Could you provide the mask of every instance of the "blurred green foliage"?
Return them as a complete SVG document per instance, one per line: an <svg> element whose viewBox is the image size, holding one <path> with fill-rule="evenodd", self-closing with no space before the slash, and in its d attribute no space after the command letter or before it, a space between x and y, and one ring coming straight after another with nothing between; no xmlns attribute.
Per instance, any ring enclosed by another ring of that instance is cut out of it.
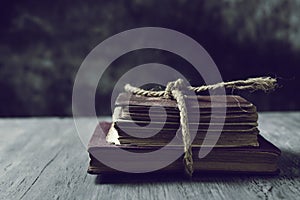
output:
<svg viewBox="0 0 300 200"><path fill-rule="evenodd" d="M113 34L133 28L145 26L156 26L174 29L186 34L198 41L209 52L219 68L225 80L238 79L256 76L269 75L283 77L283 87L273 94L266 95L261 93L250 94L244 94L258 106L259 110L289 110L300 109L299 101L300 97L294 95L299 84L300 20L300 0L267 0L263 1L257 0L250 1L242 0L221 0L191 1L183 0L161 1L140 0L124 1L71 1L65 0L53 2L49 0L41 1L2 1L1 10L0 29L1 33L0 44L0 99L1 103L0 116L36 116L47 115L66 116L71 115L71 99L73 82L77 71L85 56L99 43ZM158 51L150 51L144 54L134 53L112 64L113 70L107 72L101 83L101 90L96 98L103 103L98 109L101 113L109 114L109 94L117 77L133 66L149 62L161 62L175 67L185 63L166 53Z"/></svg>

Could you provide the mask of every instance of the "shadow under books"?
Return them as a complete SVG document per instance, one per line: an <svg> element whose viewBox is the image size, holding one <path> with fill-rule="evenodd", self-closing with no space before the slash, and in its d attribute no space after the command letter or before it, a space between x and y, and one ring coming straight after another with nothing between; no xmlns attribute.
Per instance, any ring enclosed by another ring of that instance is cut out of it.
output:
<svg viewBox="0 0 300 200"><path fill-rule="evenodd" d="M260 174L231 173L218 173L214 172L200 173L195 173L193 178L189 178L182 173L170 173L172 172L164 173L160 173L156 172L144 174L131 174L127 173L117 174L108 174L98 175L95 179L95 184L143 184L152 183L175 182L234 182L238 180L247 180L251 181L254 179L264 179L273 180L285 178L295 178L300 177L300 171L299 167L300 163L300 152L291 152L283 149L279 162L280 173L278 175Z"/></svg>

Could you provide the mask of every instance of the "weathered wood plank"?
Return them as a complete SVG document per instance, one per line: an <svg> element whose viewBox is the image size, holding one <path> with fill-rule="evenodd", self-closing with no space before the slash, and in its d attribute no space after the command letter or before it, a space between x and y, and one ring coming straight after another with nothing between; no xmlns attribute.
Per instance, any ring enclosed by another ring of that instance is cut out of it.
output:
<svg viewBox="0 0 300 200"><path fill-rule="evenodd" d="M218 199L299 199L300 193L300 112L292 113L260 113L259 118L259 126L263 135L282 150L282 157L280 162L281 174L274 177L262 176L217 176L219 175L201 177L193 181L184 180L180 176L146 177L134 176L124 181L112 180L108 183L103 182L103 177L98 177L87 174L88 156L78 136L72 119L48 118L13 119L0 119L0 199L205 199L209 198ZM82 119L84 123L88 123L88 119Z"/></svg>

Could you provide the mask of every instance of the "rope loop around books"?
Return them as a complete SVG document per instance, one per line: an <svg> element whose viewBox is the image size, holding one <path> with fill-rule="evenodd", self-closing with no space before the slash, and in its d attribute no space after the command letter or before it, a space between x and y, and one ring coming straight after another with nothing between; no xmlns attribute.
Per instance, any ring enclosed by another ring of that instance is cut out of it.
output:
<svg viewBox="0 0 300 200"><path fill-rule="evenodd" d="M193 171L193 163L191 143L187 114L187 110L186 106L185 97L182 90L188 90L193 91L197 93L210 90L215 90L222 87L226 88L230 88L240 90L252 90L250 91L262 90L266 92L272 90L274 90L277 86L277 81L275 78L267 77L259 77L255 78L251 78L244 80L239 80L227 82L222 82L210 85L204 85L196 87L190 86L187 87L182 79L178 79L174 81L169 82L166 87L164 91L158 91L146 90L126 84L124 90L135 95L139 95L148 97L152 97L173 98L176 100L180 115L180 122L184 147L184 160L185 170L188 175L192 177Z"/></svg>

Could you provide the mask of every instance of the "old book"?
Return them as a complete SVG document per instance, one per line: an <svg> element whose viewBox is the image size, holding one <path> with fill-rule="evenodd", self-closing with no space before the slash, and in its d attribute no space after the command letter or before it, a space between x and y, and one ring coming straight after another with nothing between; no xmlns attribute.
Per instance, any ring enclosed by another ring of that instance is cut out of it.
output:
<svg viewBox="0 0 300 200"><path fill-rule="evenodd" d="M204 158L200 159L197 157L200 147L194 146L192 148L195 172L232 172L273 174L278 172L278 161L280 154L280 150L261 136L258 134L258 146L254 147L249 146L239 147L214 147L212 151ZM154 150L158 147L123 145L119 146L107 142L106 138L110 128L112 127L112 123L102 122L97 127L89 143L88 150L90 157L90 165L87 172L94 174L102 174L121 173L105 165L101 161L96 158L102 152L111 153L115 152L118 147L128 151L139 153L145 151ZM182 172L184 167L182 163L182 156L169 165L159 170L162 172ZM120 165L126 165L127 160L114 154L114 163ZM170 151L178 151L183 153L183 150L181 146L175 146L167 148ZM133 162L137 162L135 166L143 167L139 161L130 161ZM159 162L159 157L157 160L152 162Z"/></svg>
<svg viewBox="0 0 300 200"><path fill-rule="evenodd" d="M127 93L121 93L118 97L115 103L115 108L113 116L113 127L109 133L107 139L109 143L122 144L137 146L162 146L168 144L172 139L176 139L178 144L181 144L180 127L180 116L176 101L171 99L165 99L154 97L146 97L135 95L131 95ZM243 98L239 96L231 95L226 95L226 114L224 114L224 103L221 98L214 98L218 101L214 105L214 114L211 110L212 104L209 96L197 96L197 98L187 97L186 102L189 115L189 127L190 131L196 133L195 138L193 141L193 146L201 146L205 137L209 134L209 139L219 138L216 147L258 146L257 136L259 132L257 125L258 116L254 105ZM132 134L142 136L151 134L156 133L153 137L133 137ZM212 119L215 122L211 123ZM220 138L218 133L221 133ZM151 123L151 126L147 126Z"/></svg>

